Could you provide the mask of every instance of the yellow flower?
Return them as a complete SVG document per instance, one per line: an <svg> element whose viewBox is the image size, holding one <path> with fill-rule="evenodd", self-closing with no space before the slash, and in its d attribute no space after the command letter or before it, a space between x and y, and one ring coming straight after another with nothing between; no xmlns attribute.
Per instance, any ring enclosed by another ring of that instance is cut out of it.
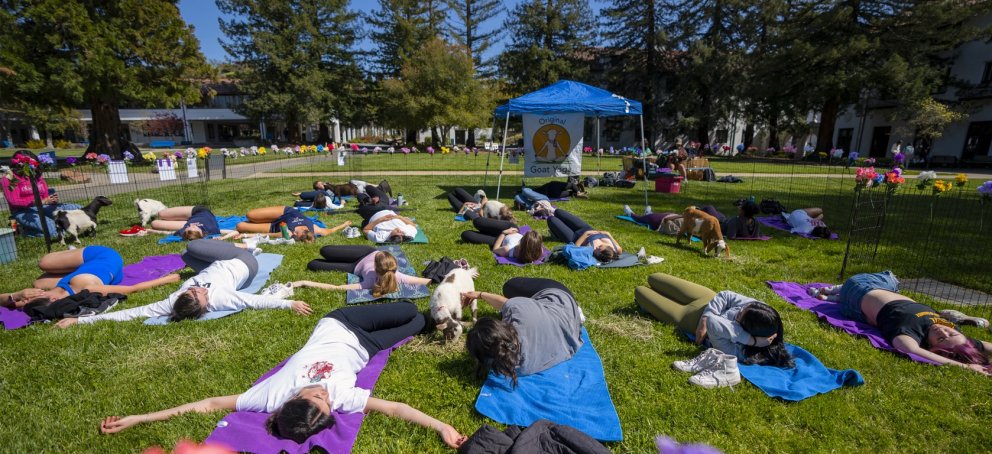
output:
<svg viewBox="0 0 992 454"><path fill-rule="evenodd" d="M958 186L963 186L968 182L968 178L966 174L962 173L959 173L956 177L955 179Z"/></svg>
<svg viewBox="0 0 992 454"><path fill-rule="evenodd" d="M198 150L197 155L200 159L204 159L208 156L207 155L206 151L202 148Z"/></svg>
<svg viewBox="0 0 992 454"><path fill-rule="evenodd" d="M265 147L259 147L258 149L258 153L259 155L263 155L266 154L266 150Z"/></svg>

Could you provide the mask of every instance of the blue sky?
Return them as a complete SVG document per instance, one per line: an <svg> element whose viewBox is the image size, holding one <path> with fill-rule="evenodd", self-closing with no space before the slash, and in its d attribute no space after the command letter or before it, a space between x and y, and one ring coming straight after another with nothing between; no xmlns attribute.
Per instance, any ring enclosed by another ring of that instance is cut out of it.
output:
<svg viewBox="0 0 992 454"><path fill-rule="evenodd" d="M224 61L229 58L220 45L218 41L222 36L218 23L220 13L213 0L180 0L179 9L186 22L194 26L196 35L200 41L202 50L207 59L211 61ZM378 9L378 0L352 0L351 9L363 12L370 12ZM484 26L488 28L502 26L503 16L489 20ZM503 0L504 5L510 9L522 0ZM591 2L594 11L601 9L602 3L595 0ZM490 51L495 52L502 48L502 45L498 45ZM363 43L363 47L370 47L370 43Z"/></svg>

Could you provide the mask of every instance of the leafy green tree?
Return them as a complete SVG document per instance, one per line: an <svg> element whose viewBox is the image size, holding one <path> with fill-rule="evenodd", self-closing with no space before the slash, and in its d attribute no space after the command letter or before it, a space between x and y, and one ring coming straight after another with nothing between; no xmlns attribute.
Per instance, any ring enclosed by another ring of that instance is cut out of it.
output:
<svg viewBox="0 0 992 454"><path fill-rule="evenodd" d="M441 6L441 0L379 0L380 9L364 17L372 31L370 36L377 48L372 58L375 71L380 77L397 77L406 58L416 52L428 41L441 35L446 13Z"/></svg>
<svg viewBox="0 0 992 454"><path fill-rule="evenodd" d="M284 122L288 129L290 142L302 142L301 126L326 121L339 112L353 108L349 103L350 90L356 87L357 64L354 59L355 34L357 13L347 10L347 0L303 0L288 2L281 0L217 0L218 9L232 19L219 21L226 38L221 45L240 65L240 86L246 95L246 100L240 107L241 112L252 118Z"/></svg>
<svg viewBox="0 0 992 454"><path fill-rule="evenodd" d="M91 149L120 158L125 133L121 127L119 108L123 103L147 106L176 106L183 100L193 102L199 99L199 80L209 72L192 29L181 18L175 0L123 0L96 2L79 0L45 0L23 1L7 0L0 3L0 42L0 66L7 67L16 73L0 89L14 99L50 114L75 106L88 105L92 111Z"/></svg>
<svg viewBox="0 0 992 454"><path fill-rule="evenodd" d="M595 44L596 24L588 0L527 0L518 4L503 23L512 40L499 58L500 74L509 81L515 92L524 93L538 89L566 78L582 80L589 72L581 57Z"/></svg>
<svg viewBox="0 0 992 454"><path fill-rule="evenodd" d="M501 2L494 0L445 0L449 10L453 12L453 17L448 26L448 34L455 43L465 48L474 65L477 72L480 76L487 77L493 75L493 62L489 59L484 58L484 54L501 36L500 29L483 30L484 24L502 13L503 9Z"/></svg>
<svg viewBox="0 0 992 454"><path fill-rule="evenodd" d="M414 130L431 129L434 144L440 136L441 143L446 143L448 129L455 125L468 128L482 127L487 123L495 103L496 91L476 79L472 61L462 48L450 45L435 37L405 60L399 77L383 80L384 101L383 120L387 126Z"/></svg>
<svg viewBox="0 0 992 454"><path fill-rule="evenodd" d="M602 9L601 34L615 51L623 63L623 68L614 68L610 73L609 85L614 91L632 96L641 101L643 105L646 135L651 143L662 127L661 119L662 115L661 105L665 91L665 79L663 75L670 72L669 61L665 56L664 9L661 0L613 0L610 6ZM636 30L636 33L618 32L622 30Z"/></svg>

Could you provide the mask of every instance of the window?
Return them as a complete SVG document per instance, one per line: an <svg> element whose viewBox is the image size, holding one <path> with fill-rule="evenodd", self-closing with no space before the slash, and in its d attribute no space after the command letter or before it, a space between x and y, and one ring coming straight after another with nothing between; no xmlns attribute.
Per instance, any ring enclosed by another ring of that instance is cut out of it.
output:
<svg viewBox="0 0 992 454"><path fill-rule="evenodd" d="M718 129L715 134L716 142L722 144L722 143L726 143L728 142L728 138L729 132L727 129Z"/></svg>
<svg viewBox="0 0 992 454"><path fill-rule="evenodd" d="M980 83L985 84L989 84L992 80L992 61L987 61L989 62L985 62L982 78Z"/></svg>

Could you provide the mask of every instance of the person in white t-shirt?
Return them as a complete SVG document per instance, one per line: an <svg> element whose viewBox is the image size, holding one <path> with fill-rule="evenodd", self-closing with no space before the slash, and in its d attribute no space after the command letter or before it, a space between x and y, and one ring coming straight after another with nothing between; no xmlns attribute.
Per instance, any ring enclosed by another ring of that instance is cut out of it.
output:
<svg viewBox="0 0 992 454"><path fill-rule="evenodd" d="M356 386L356 376L376 353L420 332L427 322L414 303L404 302L339 308L321 319L307 343L285 363L281 369L241 394L209 398L153 413L123 417L111 416L102 421L100 426L102 433L117 433L139 423L165 420L190 411L205 413L221 410L251 411L271 413L266 425L272 435L301 443L320 431L332 427L335 422L334 413L350 413L376 411L403 419L437 431L447 445L453 448L459 447L466 439L455 428L405 404L371 397L370 391Z"/></svg>
<svg viewBox="0 0 992 454"><path fill-rule="evenodd" d="M367 224L363 227L363 231L369 240L376 243L399 242L410 241L416 236L417 230L417 225L410 219L403 216L399 215L394 211L387 209L380 209L372 214L368 219Z"/></svg>
<svg viewBox="0 0 992 454"><path fill-rule="evenodd" d="M190 241L182 258L197 274L184 282L179 289L163 300L149 305L82 318L66 318L58 322L57 326L64 328L80 323L89 324L104 320L113 321L127 321L139 318L169 316L169 321L176 322L188 319L197 319L212 311L248 309L291 309L302 315L313 314L309 305L302 301L287 300L268 295L256 295L239 291L250 283L258 271L258 263L252 252L230 243L209 239Z"/></svg>
<svg viewBox="0 0 992 454"><path fill-rule="evenodd" d="M782 213L782 215L791 227L790 233L810 235L822 238L830 238L833 234L827 227L823 220L823 209L812 207L810 208L798 209L788 213Z"/></svg>

